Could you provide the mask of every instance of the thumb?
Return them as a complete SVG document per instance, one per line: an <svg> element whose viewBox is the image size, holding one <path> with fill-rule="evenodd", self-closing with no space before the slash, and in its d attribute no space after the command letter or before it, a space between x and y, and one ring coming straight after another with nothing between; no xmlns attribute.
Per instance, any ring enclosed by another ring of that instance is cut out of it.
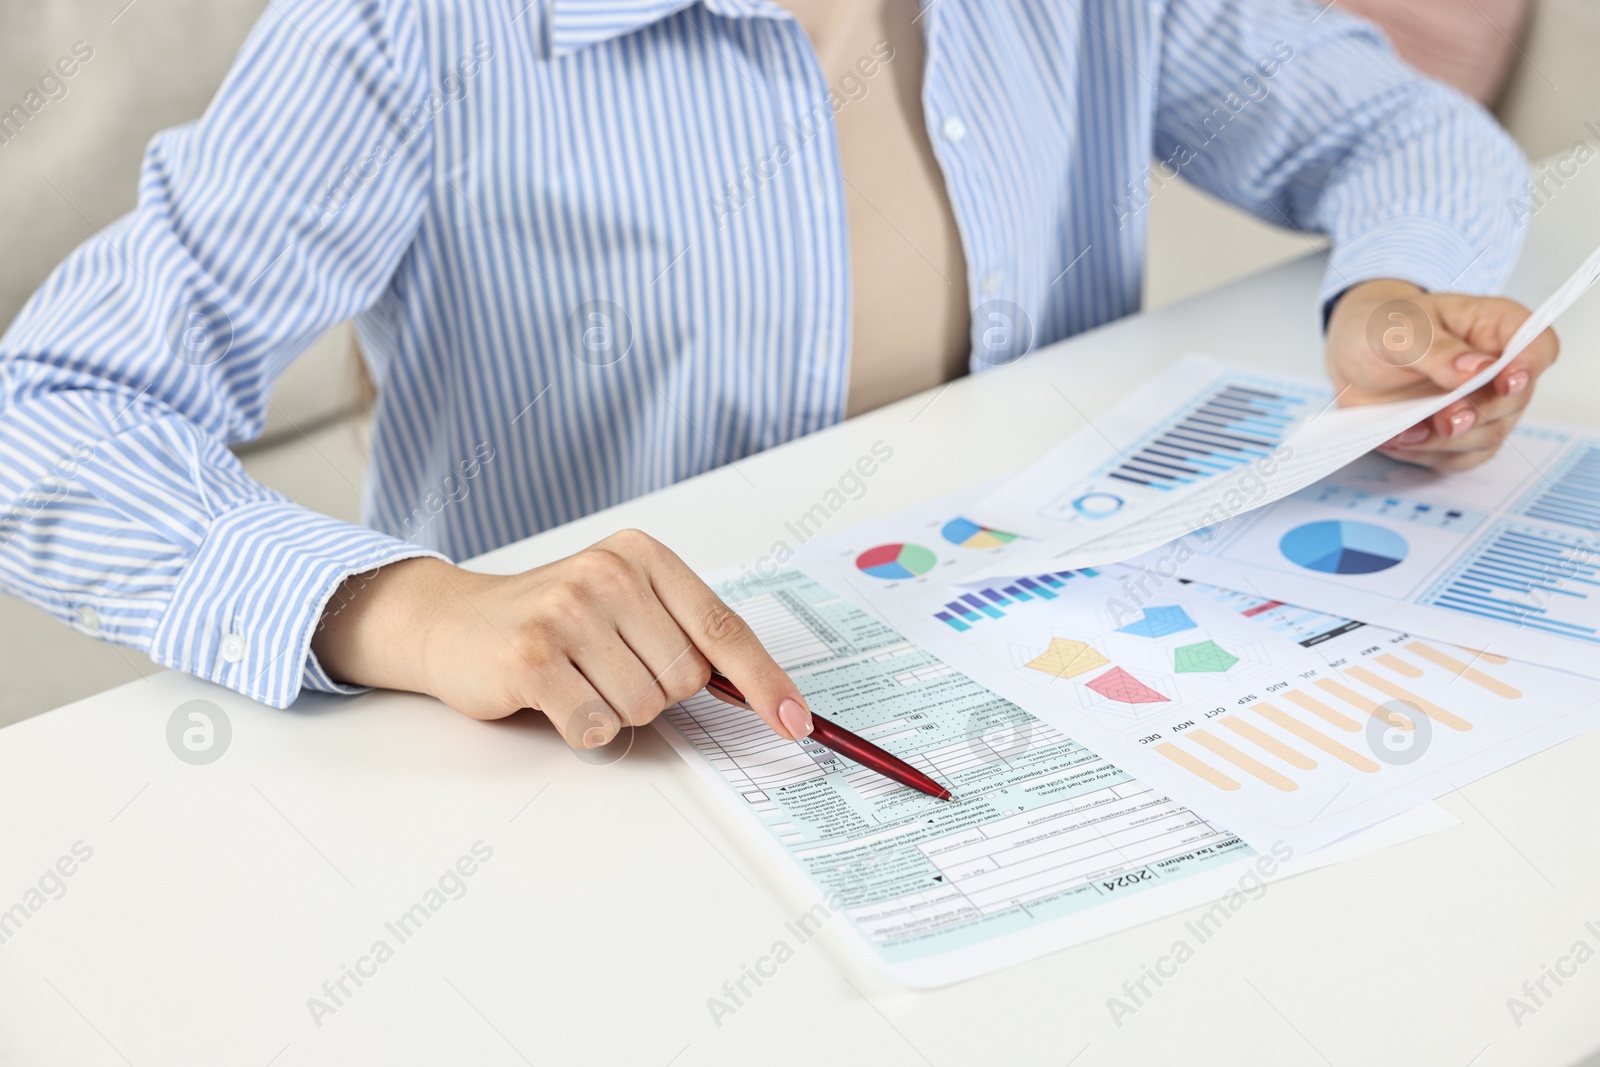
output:
<svg viewBox="0 0 1600 1067"><path fill-rule="evenodd" d="M1432 313L1436 322L1437 353L1430 351L1424 361L1425 372L1437 386L1453 389L1461 385L1498 359L1512 338L1530 315L1529 310L1517 302L1501 297L1477 297L1466 294L1438 294L1432 298ZM1555 356L1551 350L1547 357L1536 360L1538 370L1547 365Z"/></svg>
<svg viewBox="0 0 1600 1067"><path fill-rule="evenodd" d="M1338 303L1329 322L1328 349L1334 380L1343 384L1342 400L1355 403L1368 403L1425 396L1438 389L1429 371L1449 365L1449 360L1459 353L1428 295L1410 286L1394 287L1375 282L1354 288Z"/></svg>
<svg viewBox="0 0 1600 1067"><path fill-rule="evenodd" d="M1509 342L1530 313L1523 305L1500 296L1471 296L1465 293L1439 293L1432 298L1430 310L1435 323L1434 344L1418 368L1441 389L1456 389L1499 358Z"/></svg>
<svg viewBox="0 0 1600 1067"><path fill-rule="evenodd" d="M1456 389L1496 361L1498 349L1489 353L1473 345L1466 339L1445 331L1436 333L1427 351L1413 367L1414 371L1440 390L1447 392Z"/></svg>

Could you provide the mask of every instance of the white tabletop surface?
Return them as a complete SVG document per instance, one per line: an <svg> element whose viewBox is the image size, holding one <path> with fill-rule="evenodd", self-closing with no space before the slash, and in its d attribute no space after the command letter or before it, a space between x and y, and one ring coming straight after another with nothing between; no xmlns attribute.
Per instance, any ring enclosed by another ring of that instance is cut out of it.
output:
<svg viewBox="0 0 1600 1067"><path fill-rule="evenodd" d="M1518 1026L1506 1004L1581 939L1600 950L1600 734L1586 735L1441 799L1463 825L1338 866L1271 884L1119 1027L1106 1002L1182 936L1187 912L940 991L904 991L855 961L826 927L719 1026L705 1002L786 933L804 900L656 734L643 730L626 758L602 767L581 761L535 715L481 725L420 697L383 692L346 700L309 696L285 713L168 672L0 730L0 910L22 901L61 857L92 850L0 946L0 1064L546 1064L938 1064L1514 1065L1572 1063L1600 1048L1600 958L1586 963ZM706 571L759 556L878 439L895 452L831 528L1017 468L1189 349L1264 368L1317 373L1320 346L1310 305L1323 260L1306 259L1151 315L1143 315L496 552L475 565L506 572L553 560L625 525L647 529ZM1540 210L1510 294L1535 302L1600 242L1600 169L1589 168ZM1600 301L1592 297L1562 323L1565 356L1533 402L1538 418L1600 424ZM446 904L332 1012L314 1021L307 1001L364 955L393 921L477 843L493 852ZM234 734L224 757L205 767L180 762L165 741L171 713L193 698L225 708Z"/></svg>

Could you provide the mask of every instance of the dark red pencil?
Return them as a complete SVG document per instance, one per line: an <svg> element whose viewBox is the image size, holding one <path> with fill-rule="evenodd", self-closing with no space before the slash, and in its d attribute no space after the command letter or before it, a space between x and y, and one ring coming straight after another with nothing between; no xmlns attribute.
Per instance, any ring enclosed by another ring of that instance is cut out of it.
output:
<svg viewBox="0 0 1600 1067"><path fill-rule="evenodd" d="M888 778L941 800L952 800L952 793L938 782L879 747L813 712L811 738L832 750ZM713 672L706 688L718 695L728 698L745 707L750 705L735 685L721 673Z"/></svg>

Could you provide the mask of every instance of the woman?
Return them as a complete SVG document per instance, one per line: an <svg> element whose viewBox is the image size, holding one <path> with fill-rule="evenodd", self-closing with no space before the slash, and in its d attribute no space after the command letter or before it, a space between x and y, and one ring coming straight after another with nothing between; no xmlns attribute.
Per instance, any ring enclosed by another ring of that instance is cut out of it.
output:
<svg viewBox="0 0 1600 1067"><path fill-rule="evenodd" d="M0 342L0 575L11 592L156 660L282 707L304 687L341 693L378 685L427 692L475 718L541 708L573 746L596 746L700 688L715 663L782 737L810 731L804 698L741 622L669 549L626 530L577 555L517 576L474 575L446 561L476 554L1136 310L1147 201L1177 175L1272 222L1333 235L1318 312L1326 323L1329 370L1344 403L1392 399L1460 383L1499 351L1526 311L1491 297L1519 238L1505 204L1526 177L1521 156L1481 109L1401 65L1366 23L1293 0L1050 3L1038 0L283 0L270 6L203 120L156 137L144 162L139 207L62 263ZM252 482L226 447L259 433L274 376L327 327L353 317L379 391L365 528L317 516ZM1548 335L1481 391L1390 443L1392 455L1441 467L1466 466L1491 454L1556 351ZM1398 307L1432 340L1397 353L1368 338Z"/></svg>

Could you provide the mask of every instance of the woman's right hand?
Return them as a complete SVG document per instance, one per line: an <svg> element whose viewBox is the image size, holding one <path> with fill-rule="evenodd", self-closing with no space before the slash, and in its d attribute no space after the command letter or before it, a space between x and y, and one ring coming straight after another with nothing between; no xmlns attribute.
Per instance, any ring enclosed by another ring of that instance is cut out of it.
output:
<svg viewBox="0 0 1600 1067"><path fill-rule="evenodd" d="M750 627L668 548L641 532L627 529L557 562L515 575L482 575L430 557L404 560L347 580L325 610L311 646L327 673L343 683L424 692L471 717L495 720L527 707L542 711L573 748L593 748L610 742L623 726L645 726L666 708L704 688L714 665L744 693L753 708L778 735L794 741L811 733L811 715L797 687L760 644Z"/></svg>

